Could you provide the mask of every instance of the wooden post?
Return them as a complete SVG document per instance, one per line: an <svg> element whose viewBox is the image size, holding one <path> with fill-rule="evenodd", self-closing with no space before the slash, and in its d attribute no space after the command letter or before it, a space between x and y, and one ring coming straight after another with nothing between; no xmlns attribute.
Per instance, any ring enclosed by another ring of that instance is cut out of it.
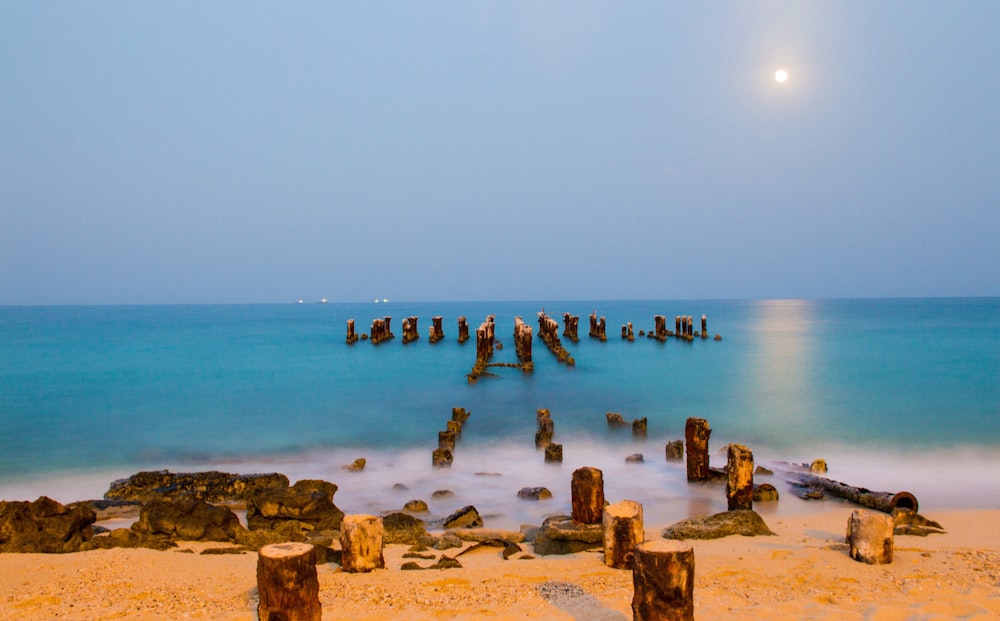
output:
<svg viewBox="0 0 1000 621"><path fill-rule="evenodd" d="M687 481L704 481L710 479L708 446L711 429L706 419L696 418L688 418L685 427L685 443L687 455Z"/></svg>
<svg viewBox="0 0 1000 621"><path fill-rule="evenodd" d="M707 338L708 334L707 329L707 317L704 313L701 317L701 338Z"/></svg>
<svg viewBox="0 0 1000 621"><path fill-rule="evenodd" d="M552 440L554 435L554 422L551 418L549 409L540 409L536 411L537 429L535 439L535 444L537 449L545 449L552 444Z"/></svg>
<svg viewBox="0 0 1000 621"><path fill-rule="evenodd" d="M569 313L564 313L564 327L563 336L574 342L578 342L578 331L579 317L570 315Z"/></svg>
<svg viewBox="0 0 1000 621"><path fill-rule="evenodd" d="M634 438L645 439L647 434L648 426L648 421L647 417L634 419L632 423L632 434Z"/></svg>
<svg viewBox="0 0 1000 621"><path fill-rule="evenodd" d="M316 549L312 544L292 542L266 545L258 551L257 578L259 599L258 618L263 621L281 620L286 621L319 621L322 615L316 566Z"/></svg>
<svg viewBox="0 0 1000 621"><path fill-rule="evenodd" d="M603 474L601 470L593 467L581 467L573 472L571 483L572 513L572 520L584 524L598 524L602 522L605 500L603 482Z"/></svg>
<svg viewBox="0 0 1000 621"><path fill-rule="evenodd" d="M435 343L445 338L442 324L443 320L443 316L434 316L432 319L432 326L429 337L429 342Z"/></svg>
<svg viewBox="0 0 1000 621"><path fill-rule="evenodd" d="M682 335L681 316L675 316L675 335L679 337L680 336Z"/></svg>
<svg viewBox="0 0 1000 621"><path fill-rule="evenodd" d="M645 539L643 517L643 508L640 503L630 500L624 500L604 508L602 526L604 554L604 562L609 567L619 569L632 569L636 546Z"/></svg>
<svg viewBox="0 0 1000 621"><path fill-rule="evenodd" d="M694 592L695 560L692 546L681 541L660 539L643 542L636 547L633 571L633 581L634 591L632 603L634 621L694 621Z"/></svg>
<svg viewBox="0 0 1000 621"><path fill-rule="evenodd" d="M561 463L563 460L563 448L561 444L556 444L552 443L545 447L544 456L545 463Z"/></svg>
<svg viewBox="0 0 1000 621"><path fill-rule="evenodd" d="M411 316L403 320L403 343L405 344L419 339L418 324L418 316Z"/></svg>
<svg viewBox="0 0 1000 621"><path fill-rule="evenodd" d="M344 517L341 526L340 540L342 551L342 570L351 573L368 572L372 570L385 567L383 552L383 524L381 516L362 515L348 515Z"/></svg>
<svg viewBox="0 0 1000 621"><path fill-rule="evenodd" d="M347 344L353 344L358 341L358 336L355 332L355 320L350 318L347 322L347 336L346 338Z"/></svg>
<svg viewBox="0 0 1000 621"><path fill-rule="evenodd" d="M728 510L752 510L753 500L753 480L754 460L752 452L746 446L730 443L727 449L727 477L726 494L728 506Z"/></svg>
<svg viewBox="0 0 1000 621"><path fill-rule="evenodd" d="M687 332L686 336L690 339L694 338L693 337L693 316L687 316Z"/></svg>
<svg viewBox="0 0 1000 621"><path fill-rule="evenodd" d="M684 442L681 440L675 440L673 441L667 441L665 448L665 456L667 461L681 461L684 457Z"/></svg>
<svg viewBox="0 0 1000 621"><path fill-rule="evenodd" d="M894 519L892 515L875 511L855 510L849 519L848 523L846 540L850 547L850 555L852 559L869 564L890 564L893 559L894 535Z"/></svg>
<svg viewBox="0 0 1000 621"><path fill-rule="evenodd" d="M457 318L458 328L458 342L463 343L470 338L468 325L467 320L465 316L461 316Z"/></svg>
<svg viewBox="0 0 1000 621"><path fill-rule="evenodd" d="M457 434L453 431L439 431L438 434L439 449L447 449L454 452L455 448Z"/></svg>
<svg viewBox="0 0 1000 621"><path fill-rule="evenodd" d="M451 449L442 447L439 447L432 452L432 466L441 468L444 467L450 467L453 462L453 453Z"/></svg>

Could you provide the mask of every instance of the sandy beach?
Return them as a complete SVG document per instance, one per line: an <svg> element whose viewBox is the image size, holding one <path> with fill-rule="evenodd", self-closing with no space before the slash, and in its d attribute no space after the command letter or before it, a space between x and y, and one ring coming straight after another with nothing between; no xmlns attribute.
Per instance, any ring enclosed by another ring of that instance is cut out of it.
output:
<svg viewBox="0 0 1000 621"><path fill-rule="evenodd" d="M695 613L698 618L783 619L862 619L878 621L902 621L908 619L996 619L1000 613L1000 510L939 511L927 516L941 523L948 532L924 537L896 536L894 562L889 565L865 565L849 558L843 534L853 506L832 502L827 510L817 513L767 518L777 537L729 537L717 540L692 542L696 557ZM606 568L599 552L505 560L498 549L483 549L460 556L461 569L400 571L407 546L393 545L385 547L386 569L366 574L346 574L333 562L318 566L324 619L631 619L632 572ZM256 619L256 554L204 555L199 552L216 544L188 544L170 551L112 549L64 555L0 554L0 619L196 619L245 620ZM647 538L659 538L662 525L647 525ZM530 544L521 544L529 555Z"/></svg>

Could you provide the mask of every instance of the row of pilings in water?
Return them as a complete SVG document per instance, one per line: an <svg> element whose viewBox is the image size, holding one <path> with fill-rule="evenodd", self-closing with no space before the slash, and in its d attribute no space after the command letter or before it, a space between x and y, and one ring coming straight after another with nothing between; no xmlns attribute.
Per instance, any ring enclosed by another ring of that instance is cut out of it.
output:
<svg viewBox="0 0 1000 621"><path fill-rule="evenodd" d="M533 329L520 317L515 317L513 337L518 363L491 363L494 350L502 347L495 337L496 323L494 314L488 315L476 331L476 361L466 379L473 384L481 377L489 374L487 370L490 366L516 367L525 372L533 371L532 347ZM694 316L676 315L673 331L668 330L666 315L654 315L654 328L648 332L640 330L639 335L664 342L672 337L692 342L695 338L708 339L707 318L703 313L701 317L701 331L694 331ZM561 342L558 321L546 314L544 310L538 313L538 335L558 361L569 366L575 366L575 360ZM347 343L352 345L360 340L370 340L374 345L396 338L391 329L392 316L386 316L372 321L369 333L357 334L354 319L347 320ZM590 324L589 336L600 341L607 341L605 316L598 317L596 311L589 316ZM579 317L564 312L562 337L578 343ZM410 316L403 319L403 344L419 340L418 317ZM442 316L433 316L428 341L435 343L445 339ZM458 343L463 343L471 338L466 316L459 316L458 321ZM621 336L623 340L634 341L635 337L632 321L621 326ZM715 341L721 340L721 335L715 334Z"/></svg>

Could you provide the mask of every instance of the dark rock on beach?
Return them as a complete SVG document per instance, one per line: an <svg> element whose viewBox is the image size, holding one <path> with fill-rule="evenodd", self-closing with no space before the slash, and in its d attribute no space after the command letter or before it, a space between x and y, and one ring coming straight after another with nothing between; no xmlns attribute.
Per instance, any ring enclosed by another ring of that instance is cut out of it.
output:
<svg viewBox="0 0 1000 621"><path fill-rule="evenodd" d="M43 495L33 502L21 501L0 501L0 552L66 553L79 551L94 535L92 526L96 519L94 511L85 505L65 506Z"/></svg>
<svg viewBox="0 0 1000 621"><path fill-rule="evenodd" d="M429 536L424 522L417 518L402 512L395 512L383 517L383 544L407 544L412 545L420 543Z"/></svg>
<svg viewBox="0 0 1000 621"><path fill-rule="evenodd" d="M479 513L474 506L469 505L455 512L445 519L443 525L445 529L467 528L482 527L484 523Z"/></svg>
<svg viewBox="0 0 1000 621"><path fill-rule="evenodd" d="M188 497L199 498L211 503L243 503L247 495L258 490L287 488L289 484L288 478L284 475L276 473L242 475L215 471L192 473L172 473L166 470L139 472L126 479L113 482L104 497L108 500L124 500L144 502L156 499L179 498Z"/></svg>
<svg viewBox="0 0 1000 621"><path fill-rule="evenodd" d="M418 499L413 499L404 504L403 511L414 513L425 513L429 511L429 507L425 501Z"/></svg>
<svg viewBox="0 0 1000 621"><path fill-rule="evenodd" d="M518 498L526 500L537 501L544 500L553 498L550 490L544 487L526 487L519 490L517 494Z"/></svg>
<svg viewBox="0 0 1000 621"><path fill-rule="evenodd" d="M250 530L287 530L289 535L300 534L315 530L338 530L345 514L333 503L333 497L338 488L335 484L319 480L301 480L290 487L280 488L260 489L250 494L247 499L247 522Z"/></svg>
<svg viewBox="0 0 1000 621"><path fill-rule="evenodd" d="M664 539L715 539L733 535L753 536L768 535L776 535L768 527L760 515L753 511L745 510L722 512L706 517L690 518L676 523L663 530L662 535Z"/></svg>
<svg viewBox="0 0 1000 621"><path fill-rule="evenodd" d="M779 498L779 492L773 485L766 483L755 485L753 492L753 502L764 502L777 501Z"/></svg>
<svg viewBox="0 0 1000 621"><path fill-rule="evenodd" d="M554 555L569 554L603 547L603 533L602 524L584 524L573 521L571 516L552 516L545 520L534 536L534 552L539 555Z"/></svg>
<svg viewBox="0 0 1000 621"><path fill-rule="evenodd" d="M242 529L237 517L229 508L211 505L197 498L179 498L152 501L144 505L140 513L139 520L132 525L132 530L141 536L163 536L170 540L207 541L220 541L231 542L236 541L238 531Z"/></svg>

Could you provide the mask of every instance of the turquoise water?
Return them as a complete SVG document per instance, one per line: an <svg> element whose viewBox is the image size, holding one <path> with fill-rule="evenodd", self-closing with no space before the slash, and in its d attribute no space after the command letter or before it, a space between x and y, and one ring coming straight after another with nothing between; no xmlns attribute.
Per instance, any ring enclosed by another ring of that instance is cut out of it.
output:
<svg viewBox="0 0 1000 621"><path fill-rule="evenodd" d="M842 465L841 478L910 486L923 482L931 495L953 504L977 504L971 489L1000 477L1000 298L976 299L430 303L0 308L0 496L49 494L70 500L101 495L111 479L149 468L282 470L335 480L349 494L340 465L366 455L370 463L359 488L423 481L428 487L487 466L505 473L530 464L525 485L557 474L539 467L533 444L536 408L550 408L570 472L575 462L608 460L611 469L629 452L646 453L646 485L680 498L686 494L673 466L663 463L663 442L682 437L685 419L694 415L711 421L713 448L735 441L752 447L759 460L824 458ZM457 343L456 317L466 315L472 332L488 313L496 313L498 340L505 345L493 361L516 361L511 335L515 315L537 327L536 314L542 308L561 322L563 311L580 316L580 343L563 342L577 361L572 369L558 363L536 337L533 374L502 368L471 386L464 377L474 364L475 342ZM451 474L429 470L430 452L454 405L473 410ZM708 317L709 332L724 338L661 343L637 335L652 328L654 315L691 315ZM345 343L346 319L356 318L359 332L383 315L391 315L396 339L380 345ZM608 411L649 419L648 441L635 446L629 434L610 433L604 421ZM587 337L589 313L607 316L608 341L601 343ZM421 340L402 345L402 319L418 315ZM443 315L446 340L431 345L426 337L433 315ZM634 322L635 343L619 339L621 324ZM393 502L372 491L364 503L389 506ZM488 487L481 477L467 481L472 488Z"/></svg>

